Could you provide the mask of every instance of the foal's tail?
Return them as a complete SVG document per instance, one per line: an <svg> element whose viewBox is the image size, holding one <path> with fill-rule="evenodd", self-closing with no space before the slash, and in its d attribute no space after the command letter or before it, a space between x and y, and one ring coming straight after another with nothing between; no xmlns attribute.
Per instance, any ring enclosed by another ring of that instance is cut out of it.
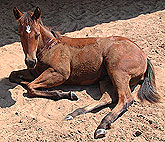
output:
<svg viewBox="0 0 165 142"><path fill-rule="evenodd" d="M138 98L143 102L145 100L146 100L151 103L155 103L160 102L160 97L156 90L155 77L154 69L152 64L151 63L149 59L147 59L148 61L147 65L147 69L145 73L145 77L138 92Z"/></svg>

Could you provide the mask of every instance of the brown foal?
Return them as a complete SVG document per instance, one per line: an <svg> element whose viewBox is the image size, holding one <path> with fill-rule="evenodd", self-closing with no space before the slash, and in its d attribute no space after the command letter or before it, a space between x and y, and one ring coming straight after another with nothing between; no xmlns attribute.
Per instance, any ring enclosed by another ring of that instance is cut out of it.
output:
<svg viewBox="0 0 165 142"><path fill-rule="evenodd" d="M134 97L131 93L130 87L136 86L137 84L141 84L141 87L138 93L139 98L143 101L144 100L154 103L159 101L159 96L155 88L155 80L153 67L151 63L140 47L125 37L114 36L103 38L72 38L60 35L55 32L51 32L51 30L42 24L41 17L41 11L39 7L37 7L34 12L28 12L22 13L16 8L13 9L14 15L19 23L18 32L19 30L22 45L25 56L25 62L27 66L27 69L12 72L9 77L10 81L20 84L26 88L28 96L33 97L44 97L57 100L60 99L78 100L77 96L73 92L53 91L43 90L45 89L54 87L63 84L86 85L92 84L100 82L100 88L102 88L101 82L106 78L109 78L112 82L117 102L117 104L113 110L106 116L105 116L96 130L94 136L96 138L105 137L106 131L118 117L122 113L130 106L134 99ZM78 115L89 112L95 109L112 103L110 96L102 89L101 89L103 94L100 100L85 107L80 108L69 114L66 118L68 120L72 119Z"/></svg>

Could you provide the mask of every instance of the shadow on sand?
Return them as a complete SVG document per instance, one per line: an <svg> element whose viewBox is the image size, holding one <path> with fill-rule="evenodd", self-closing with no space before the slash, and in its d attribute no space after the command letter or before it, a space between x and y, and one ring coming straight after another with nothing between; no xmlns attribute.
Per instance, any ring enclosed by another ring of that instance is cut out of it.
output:
<svg viewBox="0 0 165 142"><path fill-rule="evenodd" d="M131 0L82 0L84 1L76 0L72 0L68 1L64 0L56 1L43 0L37 1L32 1L24 0L20 1L16 0L10 1L11 0L1 1L0 10L1 27L2 29L0 35L1 37L0 42L0 46L1 46L15 42L20 41L19 36L16 34L17 30L17 24L12 12L13 7L18 7L22 11L27 11L35 9L36 5L40 7L42 11L42 19L45 25L52 27L54 27L63 34L64 33L80 30L86 27L89 27L104 23L108 23L112 21L125 20L133 18L138 16L142 14L146 14L151 13L165 9L165 0L135 0L137 1Z"/></svg>
<svg viewBox="0 0 165 142"><path fill-rule="evenodd" d="M14 88L15 86L16 88L16 84L14 83L10 83L8 79L9 78L4 78L0 80L0 91L1 89L0 94L0 107L3 108L10 107L16 103L16 102L17 101L13 100L11 92L9 90Z"/></svg>

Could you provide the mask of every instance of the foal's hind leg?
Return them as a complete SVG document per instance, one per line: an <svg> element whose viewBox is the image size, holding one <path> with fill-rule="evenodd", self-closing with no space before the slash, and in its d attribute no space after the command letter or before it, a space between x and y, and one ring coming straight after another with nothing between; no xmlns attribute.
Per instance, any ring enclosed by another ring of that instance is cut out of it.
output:
<svg viewBox="0 0 165 142"><path fill-rule="evenodd" d="M43 72L40 76L30 83L28 85L28 96L31 97L40 97L49 98L55 100L63 99L76 100L78 99L76 95L72 92L65 92L56 90L54 91L43 91L45 90L40 91L39 89L45 89L61 85L62 84L66 81L69 76L67 77L57 72L55 72L53 68L49 68Z"/></svg>
<svg viewBox="0 0 165 142"><path fill-rule="evenodd" d="M129 85L130 78L131 78L127 73L117 70L118 71L114 71L111 77L115 88L118 95L118 103L114 109L106 116L103 119L95 132L94 137L97 138L104 137L105 135L105 130L109 128L110 128L111 124L119 117L119 115L126 111L127 107L131 105L133 101L133 96L132 98L131 91Z"/></svg>
<svg viewBox="0 0 165 142"><path fill-rule="evenodd" d="M71 113L67 115L65 119L67 120L71 120L75 117L79 115L91 112L94 110L112 103L112 100L110 96L106 91L105 84L107 82L103 81L100 81L99 83L100 87L100 91L102 95L103 94L100 100L99 101L95 101L95 102L86 106L82 108L79 108L74 111Z"/></svg>

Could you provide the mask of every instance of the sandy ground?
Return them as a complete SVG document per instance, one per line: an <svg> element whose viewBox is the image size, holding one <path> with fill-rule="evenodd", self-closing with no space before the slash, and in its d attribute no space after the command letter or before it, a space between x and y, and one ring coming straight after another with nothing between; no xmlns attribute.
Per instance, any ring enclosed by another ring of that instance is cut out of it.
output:
<svg viewBox="0 0 165 142"><path fill-rule="evenodd" d="M92 95L96 96L99 95L98 85L83 87L72 87L74 86L61 87L61 89L74 90L80 99L76 102L65 100L54 101L40 98L26 98L26 91L20 86L9 82L8 77L11 71L26 68L24 64L24 57L17 32L17 24L12 13L12 8L15 6L24 11L32 9L36 6L39 6L42 10L42 17L45 25L54 27L62 33L72 37L105 37L113 35L118 35L128 37L140 46L151 60L155 68L157 89L160 95L165 99L165 9L165 0L139 0L135 1L131 0L85 0L81 2L80 0L62 0L58 1L48 0L35 1L21 0L7 0L0 3L0 77L0 142L31 141L54 142L52 141L62 142L79 141L106 141L119 142L124 141L133 142L143 142L148 141L152 142L165 141L165 103L154 105L140 103L137 98L135 103L129 108L128 111L113 124L111 129L107 131L106 137L99 140L93 139L94 131L99 124L102 118L109 112L109 108L103 109L96 113L90 113L79 116L71 121L64 121L65 116L77 108L85 106L94 101ZM133 94L136 95L137 88Z"/></svg>

